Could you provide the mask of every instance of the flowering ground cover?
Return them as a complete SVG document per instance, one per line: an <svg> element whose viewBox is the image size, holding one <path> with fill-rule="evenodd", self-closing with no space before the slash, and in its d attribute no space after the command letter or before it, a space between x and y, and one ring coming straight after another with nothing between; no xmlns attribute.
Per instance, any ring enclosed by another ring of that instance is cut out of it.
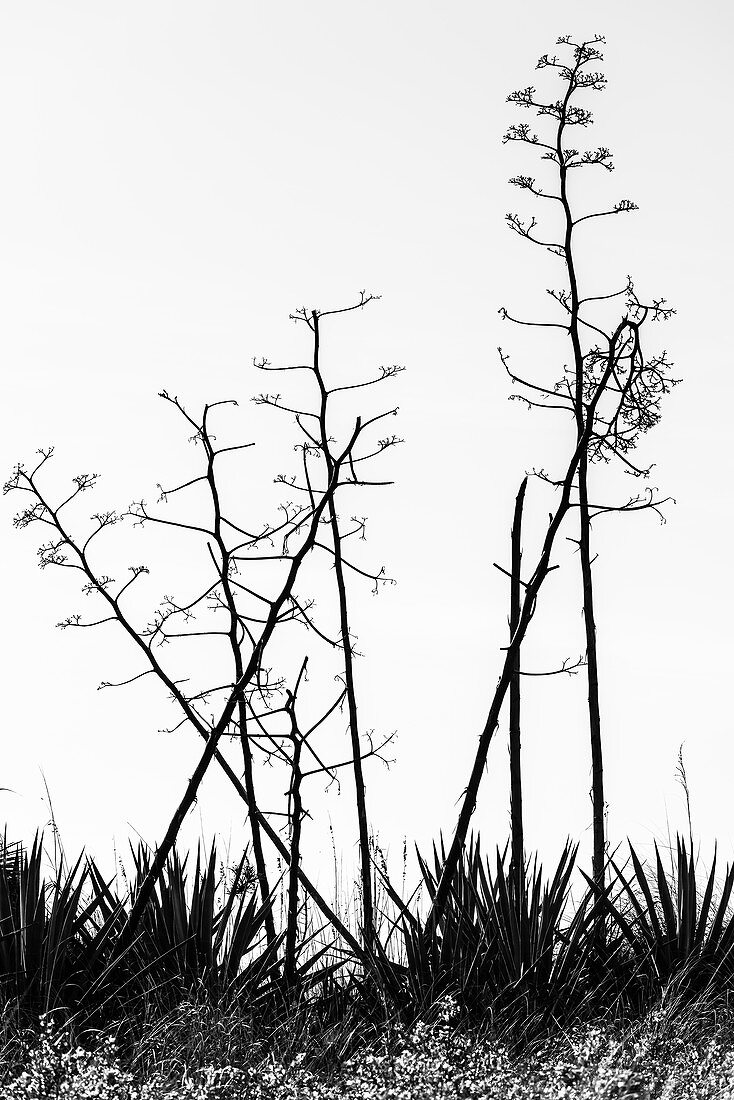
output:
<svg viewBox="0 0 734 1100"><path fill-rule="evenodd" d="M205 1064L186 1066L176 1065L175 1052L159 1047L159 1064L142 1068L136 1058L121 1058L112 1035L104 1036L93 1047L76 1045L47 1021L27 1046L5 1061L2 1096L7 1100L43 1100L60 1097L78 1100L280 1100L353 1098L360 1100L450 1100L473 1097L491 1100L653 1100L716 1100L734 1096L734 1022L726 1011L697 1017L692 1011L674 1021L662 1007L623 1029L606 1023L589 1023L558 1031L536 1046L519 1054L491 1034L457 1028L448 1011L432 1024L420 1023L363 1049L342 1064L327 1070L314 1068L307 1050L284 1057L251 1049L253 1057L232 1065Z"/></svg>

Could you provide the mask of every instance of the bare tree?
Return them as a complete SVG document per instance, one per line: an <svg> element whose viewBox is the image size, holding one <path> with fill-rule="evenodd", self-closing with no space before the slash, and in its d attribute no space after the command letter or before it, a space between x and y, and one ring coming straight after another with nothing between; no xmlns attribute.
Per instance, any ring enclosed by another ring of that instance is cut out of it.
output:
<svg viewBox="0 0 734 1100"><path fill-rule="evenodd" d="M184 421L204 455L202 472L159 494L163 504L194 489L205 494L205 513L172 517L140 500L123 512L95 513L85 529L74 515L74 501L97 484L97 474L81 474L73 479L71 490L58 501L46 486L46 470L54 449L42 449L33 468L18 464L4 491L24 494L28 502L14 518L18 529L41 523L49 537L39 548L39 566L69 569L79 575L84 593L95 597L101 610L95 615L72 614L59 624L62 628L94 628L113 623L128 638L140 664L121 680L104 682L100 687L122 687L152 674L178 707L179 720L173 728L192 727L206 744L131 907L119 945L120 953L133 942L141 917L212 760L219 762L248 808L260 891L265 904L271 893L261 838L265 833L288 864L294 864L300 881L330 922L354 951L363 954L360 945L328 906L258 804L253 776L253 749L261 744L249 729L259 708L285 687L283 681L272 678L263 658L274 634L290 622L305 625L314 637L322 635L309 613L309 603L298 596L294 587L313 551L321 546L321 527L331 519L330 503L344 484L367 484L353 474L357 464L384 450L381 444L358 448L369 428L383 417L354 418L343 432L341 444L330 441L329 462L322 463L323 483L317 486L309 470L309 458L321 450L317 439L302 447L306 482L303 503L284 502L279 520L250 528L232 517L220 473L225 458L252 446L248 443L219 446L210 426L214 411L237 402L218 402L205 406L199 419L191 415L181 401L164 391L160 396ZM167 595L145 624L130 599L131 591L150 571L146 565L130 565L128 578L118 583L97 565L100 538L119 522L132 521L145 527L156 527L202 540L209 563L208 576L181 601ZM198 684L177 674L175 662L165 658L171 648L193 639L229 653L213 683ZM240 742L243 757L244 784L221 749L233 736ZM266 932L273 944L275 931L271 917ZM370 300L363 293L356 309ZM296 480L276 479L292 486ZM214 715L205 713L214 704Z"/></svg>
<svg viewBox="0 0 734 1100"><path fill-rule="evenodd" d="M574 419L577 443L585 436L590 397L595 393L609 338L603 315L620 298L636 302L631 280L619 291L586 294L581 290L576 238L593 219L626 214L638 208L625 198L606 209L579 215L569 182L582 169L613 169L611 153L605 146L582 152L566 143L568 132L592 124L591 112L577 102L579 95L604 90L606 77L592 67L604 58L599 48L604 39L599 36L579 44L564 36L557 43L571 57L542 56L536 68L554 71L564 88L560 99L545 99L531 86L512 93L507 100L521 108L533 110L550 127L548 137L534 133L527 124L510 125L503 141L524 143L548 166L548 182L519 174L510 181L547 209L549 204L561 213L559 233L551 209L548 230L534 217L527 222L514 213L506 216L510 228L530 243L562 260L567 286L547 291L564 313L560 321L518 319L502 309L502 316L516 323L564 332L569 340L572 366L556 383L519 377L509 368L507 356L499 352L512 380L522 385L521 399L533 407L567 410ZM676 383L667 372L666 356L648 362L644 374L633 374L623 380L612 372L607 400L597 405L588 439L579 456L574 503L580 515L578 546L581 568L586 649L589 724L592 768L593 850L593 878L602 886L605 866L605 810L597 639L592 568L591 526L594 515L610 511L659 510L664 501L653 491L633 497L622 507L594 508L589 501L588 479L590 462L618 458L633 476L647 476L650 469L635 465L628 456L641 434L658 422L661 397ZM669 315L662 300L656 304L660 316ZM611 415L606 409L611 399Z"/></svg>
<svg viewBox="0 0 734 1100"><path fill-rule="evenodd" d="M331 536L330 545L318 540L317 545L332 558L339 611L339 630L352 757L359 841L362 906L362 934L365 947L369 952L374 942L374 913L373 874L365 784L354 672L354 647L350 624L346 569L369 580L377 591L381 585L392 583L382 567L377 573L369 573L344 556L343 545L346 538L357 536L364 537L364 521L352 516L353 527L345 532L339 518L336 493L329 495L328 520ZM307 366L277 368L266 362L258 364L264 370L308 370L315 382L317 394L316 408L308 410L292 410L306 441L302 444L304 483L300 488L312 497L313 492L309 458L315 458L323 463L327 482L333 478L338 456L333 450L331 400L337 394L373 386L395 377L403 368L399 366L382 367L377 375L367 381L327 386L321 360L321 327L324 319L365 307L374 297L363 292L358 303L345 309L326 311L301 309L292 318L306 325L312 334L313 347L312 362ZM379 456L402 441L394 434L378 440L376 448L368 454L347 457L348 473L343 484L353 487L382 486L392 484L388 481L368 479L361 473L361 463ZM391 408L370 418L364 426L370 426L396 414L397 408ZM282 404L271 395L261 395L259 401L282 408Z"/></svg>
<svg viewBox="0 0 734 1100"><path fill-rule="evenodd" d="M583 432L576 442L562 479L548 482L560 491L559 502L549 516L549 522L535 569L525 585L519 621L505 654L499 679L479 741L453 837L432 902L427 927L434 927L441 921L466 841L487 759L488 750L499 720L501 709L516 667L517 656L536 610L539 594L546 578L552 569L551 558L559 532L575 501L574 496L581 457L590 445L597 421L597 414L603 400L610 402L612 419L621 415L627 394L649 385L649 376L659 372L660 357L647 361L642 351L641 333L647 320L662 320L672 313L659 302L644 304L630 291L626 298L624 314L597 352L598 375L589 386Z"/></svg>

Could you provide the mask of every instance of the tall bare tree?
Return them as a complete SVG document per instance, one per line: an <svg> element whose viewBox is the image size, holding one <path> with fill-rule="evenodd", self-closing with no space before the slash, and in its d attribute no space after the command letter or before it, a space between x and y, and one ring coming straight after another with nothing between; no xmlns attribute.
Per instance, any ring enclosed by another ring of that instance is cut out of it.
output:
<svg viewBox="0 0 734 1100"><path fill-rule="evenodd" d="M605 146L582 152L570 145L567 134L592 124L592 112L577 102L580 95L605 89L606 77L593 66L604 59L599 48L604 39L599 36L577 44L568 37L558 39L564 57L543 55L536 68L553 71L563 87L560 98L543 97L531 86L512 93L507 100L521 108L533 110L547 126L548 135L533 133L527 124L510 125L503 141L524 143L548 166L543 181L527 175L515 175L510 182L534 198L544 209L554 205L562 217L525 221L515 213L506 216L510 228L535 246L561 259L567 285L547 291L566 314L560 321L521 320L502 310L505 319L564 332L569 340L572 368L555 385L544 379L532 382L509 371L506 356L502 358L513 381L523 384L523 400L535 407L566 409L574 417L577 443L585 434L589 396L594 392L595 370L599 362L598 338L605 337L602 308L634 292L630 282L619 291L588 294L582 291L577 238L593 219L626 214L637 209L633 202L623 198L609 208L580 214L571 179L576 179L580 170L613 169L611 153ZM589 502L589 464L597 459L621 458L628 473L646 477L650 470L634 464L628 456L641 434L658 421L660 400L673 384L664 357L657 364L649 363L644 380L611 378L609 390L619 399L611 420L606 416L605 402L599 404L588 440L579 457L575 505L579 512L578 550L580 559L585 633L592 782L593 850L593 879L603 885L605 862L605 808L597 636L592 568L591 528L593 516L600 513ZM635 497L618 510L658 509L664 501L650 493ZM599 277L594 273L586 275L586 284Z"/></svg>
<svg viewBox="0 0 734 1100"><path fill-rule="evenodd" d="M350 622L346 569L371 581L376 591L381 585L391 583L383 567L376 573L369 573L344 556L344 539L364 534L364 521L352 516L352 527L345 532L339 516L336 491L329 496L328 516L331 538L330 545L318 540L316 544L332 558L339 611L339 629L352 756L359 842L363 941L367 951L373 947L375 934L373 876L370 833L366 801L366 786L362 764L364 757L359 726L354 669L354 648ZM314 457L324 463L326 480L331 481L338 458L333 447L331 399L336 395L382 383L396 376L403 368L397 365L382 367L377 375L365 382L327 386L321 358L321 332L323 319L362 308L374 299L363 292L358 303L345 309L325 311L303 309L293 315L293 319L306 325L312 334L313 347L312 362L307 366L277 368L268 363L258 364L265 370L308 370L314 380L317 393L317 406L310 410L299 410L295 413L297 423L304 435L303 453L304 484L299 487L311 496L313 492L308 458ZM394 433L379 440L374 451L357 457L350 455L347 461L348 472L342 485L351 487L384 486L391 482L364 478L359 464L382 454L402 441ZM365 428L396 414L397 408L391 408L366 420ZM271 395L261 395L260 402L282 407Z"/></svg>
<svg viewBox="0 0 734 1100"><path fill-rule="evenodd" d="M161 504L197 489L196 513L172 516L139 500L124 512L96 512L86 526L74 515L76 499L96 486L97 474L82 474L73 479L71 491L56 500L45 476L54 449L43 449L32 468L18 463L4 491L25 495L27 502L14 519L18 529L39 523L48 535L39 550L39 566L68 569L78 575L84 592L96 598L100 611L95 615L72 614L59 624L62 628L100 628L113 623L127 638L139 662L122 678L99 686L120 687L152 675L172 698L180 716L173 729L190 726L206 743L131 907L118 949L122 951L133 941L144 910L212 761L218 761L248 808L263 903L267 903L270 889L261 838L265 833L288 864L294 862L301 883L347 943L361 956L363 949L329 907L258 804L252 767L253 749L263 742L250 730L263 703L285 686L273 678L263 659L274 634L290 622L302 623L315 638L319 633L306 602L296 592L296 582L321 543L321 529L330 518L330 501L345 483L367 483L353 474L357 464L383 451L383 444L364 445L368 429L382 419L382 414L349 420L339 444L330 439L330 462L321 464L321 484L311 478L307 449L303 449L307 485L303 504L283 503L278 521L251 525L233 517L221 471L226 458L251 446L248 442L219 446L211 429L212 416L230 401L206 405L200 418L192 416L181 401L164 391L160 397L183 419L204 457L201 472L169 489L161 489ZM130 565L128 579L118 583L98 565L100 537L123 521L179 532L202 541L209 563L209 574L181 601L167 595L143 625L138 607L130 599L131 591L150 572L146 565ZM213 682L196 684L178 674L175 661L166 656L174 645L193 640L229 651ZM222 748L234 737L242 748L245 783L241 781ZM311 455L321 452L319 442L307 442ZM270 920L267 936L273 944L276 930ZM360 750L360 758L380 752L371 745L369 753ZM364 294L355 309L369 301ZM205 712L215 704L214 716ZM201 489L205 495L202 516Z"/></svg>
<svg viewBox="0 0 734 1100"><path fill-rule="evenodd" d="M586 478L589 459L619 457L628 469L643 474L627 457L640 435L658 420L660 399L672 386L666 353L646 358L641 340L645 323L669 318L673 312L662 299L647 302L639 298L630 279L619 292L580 295L573 253L575 226L596 217L625 213L635 205L623 199L610 209L577 217L572 213L568 192L568 173L585 166L610 166L610 153L605 147L584 151L565 145L565 129L590 125L590 111L570 101L573 94L602 89L605 77L588 67L601 57L598 38L577 44L566 36L557 43L571 52L570 63L544 55L538 67L555 69L568 86L561 101L539 99L533 86L511 94L509 101L555 120L554 138L545 142L525 124L510 126L504 140L522 142L538 152L560 187L556 191L530 176L515 176L512 182L541 201L560 205L563 215L559 229L536 233L537 220L523 221L515 214L508 215L508 223L518 234L561 260L570 285L548 292L565 314L560 321L517 318L503 307L501 315L521 325L559 330L569 335L574 358L570 378L565 374L557 383L524 379L509 368L509 358L500 348L500 357L511 379L523 386L522 399L531 405L563 409L573 417L576 430L571 455L561 478L542 477L561 495L550 519L534 571L524 586L520 617L504 656L500 676L479 741L452 840L432 902L428 925L435 927L442 917L467 838L491 742L507 691L517 672L517 659L551 565L551 556L559 533L570 511L580 508L579 477ZM658 509L665 502L649 489L620 505L586 504L589 522L602 513ZM595 875L604 875L603 791L595 790ZM596 782L602 778L598 724L595 729ZM609 321L621 304L622 316Z"/></svg>

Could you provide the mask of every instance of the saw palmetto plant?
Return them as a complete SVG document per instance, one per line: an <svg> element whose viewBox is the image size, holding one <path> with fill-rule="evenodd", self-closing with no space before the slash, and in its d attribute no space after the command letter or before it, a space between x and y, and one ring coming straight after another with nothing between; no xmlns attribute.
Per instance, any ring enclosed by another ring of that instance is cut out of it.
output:
<svg viewBox="0 0 734 1100"><path fill-rule="evenodd" d="M518 882L507 849L491 858L483 855L478 837L472 838L452 882L448 903L438 924L420 918L403 905L399 922L402 936L403 960L398 964L383 958L383 967L395 997L411 1003L417 1011L450 993L473 1015L501 1014L505 1017L542 1017L545 1012L575 1012L589 996L589 966L593 945L594 909L588 891L575 908L570 905L571 881L578 849L567 843L552 874L548 876L536 859ZM419 855L420 870L429 900L432 904L445 860L444 845L434 850L432 866Z"/></svg>
<svg viewBox="0 0 734 1100"><path fill-rule="evenodd" d="M727 866L721 880L717 880L717 860L715 854L708 875L699 877L693 852L684 838L677 836L671 871L666 870L657 845L652 867L645 867L633 846L629 846L629 868L610 861L613 874L607 888L602 891L589 879L589 885L615 936L616 953L610 953L607 966L618 982L625 981L626 997L654 995L672 981L692 995L706 989L727 987L734 973L734 918L730 906L734 877L734 868Z"/></svg>

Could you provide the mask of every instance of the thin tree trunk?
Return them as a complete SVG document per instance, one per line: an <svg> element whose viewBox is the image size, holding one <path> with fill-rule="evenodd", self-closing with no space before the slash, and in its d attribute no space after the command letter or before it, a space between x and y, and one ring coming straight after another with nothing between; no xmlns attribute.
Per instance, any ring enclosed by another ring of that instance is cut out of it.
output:
<svg viewBox="0 0 734 1100"><path fill-rule="evenodd" d="M290 816L291 828L290 845L291 857L289 871L288 902L288 910L285 949L284 974L288 987L295 985L297 978L296 953L299 898L298 881L299 877L301 829L302 825L302 804L301 791L302 773L300 765L302 742L295 719L295 716L291 708L291 737L292 745L291 788L290 793L291 803Z"/></svg>
<svg viewBox="0 0 734 1100"><path fill-rule="evenodd" d="M269 903L270 895L269 879L263 849L259 815L251 809L248 816L250 825L257 878L262 904L266 906L265 917L265 929L268 946L272 946L276 939L275 925L272 907ZM248 806L257 809L254 781L252 753L247 733L246 716L246 703L243 697L238 704L240 732L240 738L243 755L245 786L248 797ZM242 674L240 670L238 677Z"/></svg>
<svg viewBox="0 0 734 1100"><path fill-rule="evenodd" d="M521 701L520 646L516 650L509 693L510 804L511 814L511 850L512 868L517 900L521 898L524 879L524 840L521 759ZM527 476L522 482L516 499L511 538L510 634L512 640L520 622L521 606L522 516L527 480Z"/></svg>
<svg viewBox="0 0 734 1100"><path fill-rule="evenodd" d="M580 302L573 247L573 231L575 223L567 190L568 174L562 144L563 131L567 122L567 110L574 83L570 82L562 106L562 116L557 133L556 152L559 168L560 199L565 219L564 252L570 290L569 331L574 354L575 384L574 403L578 439L587 438L579 460L578 481L581 522L580 547L588 669L588 692L592 765L593 850L592 873L595 881L603 885L605 859L603 777L596 639L593 605L593 587L590 556L590 531L587 490L588 448L593 427L594 411L586 408L584 390L585 383L584 362L580 333Z"/></svg>
<svg viewBox="0 0 734 1100"><path fill-rule="evenodd" d="M583 606L586 640L589 724L592 767L592 801L593 835L592 876L598 887L603 888L605 875L605 811L602 744L599 699L597 643L594 610L590 539L590 521L588 499L588 456L584 451L579 467L580 538L579 542L583 588Z"/></svg>
<svg viewBox="0 0 734 1100"><path fill-rule="evenodd" d="M230 580L231 557L222 532L222 518L219 492L214 472L215 453L207 427L207 407L203 422L203 435L208 457L207 476L214 512L214 537L222 558L221 569L221 580L224 598L230 617L228 636L234 664L234 683L241 684L244 671L243 659L238 636L242 626ZM275 924L270 899L270 888L263 848L258 816L250 812L249 817L258 884L262 905L266 906L264 921L268 946L272 948L276 940ZM237 697L237 710L244 767L245 781L250 807L257 807L254 781L252 752L247 733L246 700L242 690Z"/></svg>
<svg viewBox="0 0 734 1100"><path fill-rule="evenodd" d="M374 923L371 858L369 843L369 830L366 806L366 790L363 772L353 669L353 652L349 630L347 598L341 547L341 538L333 496L329 503L331 525L334 544L334 563L340 610L340 629L344 654L345 683L352 754L359 836L362 894L362 931L365 948L369 951L372 946L374 937Z"/></svg>
<svg viewBox="0 0 734 1100"><path fill-rule="evenodd" d="M363 773L353 666L353 651L349 630L348 605L339 525L335 499L332 492L328 500L329 516L333 542L334 566L339 605L340 631L344 656L345 685L349 719L349 729L352 753L359 840L362 896L362 935L365 948L369 953L374 938L374 909L372 883L372 867L368 819L366 807L366 790ZM332 477L333 461L329 447L327 420L328 392L325 387L320 367L320 340L319 315L315 310L312 314L314 338L313 370L321 392L321 404L319 420L322 450L330 482Z"/></svg>

